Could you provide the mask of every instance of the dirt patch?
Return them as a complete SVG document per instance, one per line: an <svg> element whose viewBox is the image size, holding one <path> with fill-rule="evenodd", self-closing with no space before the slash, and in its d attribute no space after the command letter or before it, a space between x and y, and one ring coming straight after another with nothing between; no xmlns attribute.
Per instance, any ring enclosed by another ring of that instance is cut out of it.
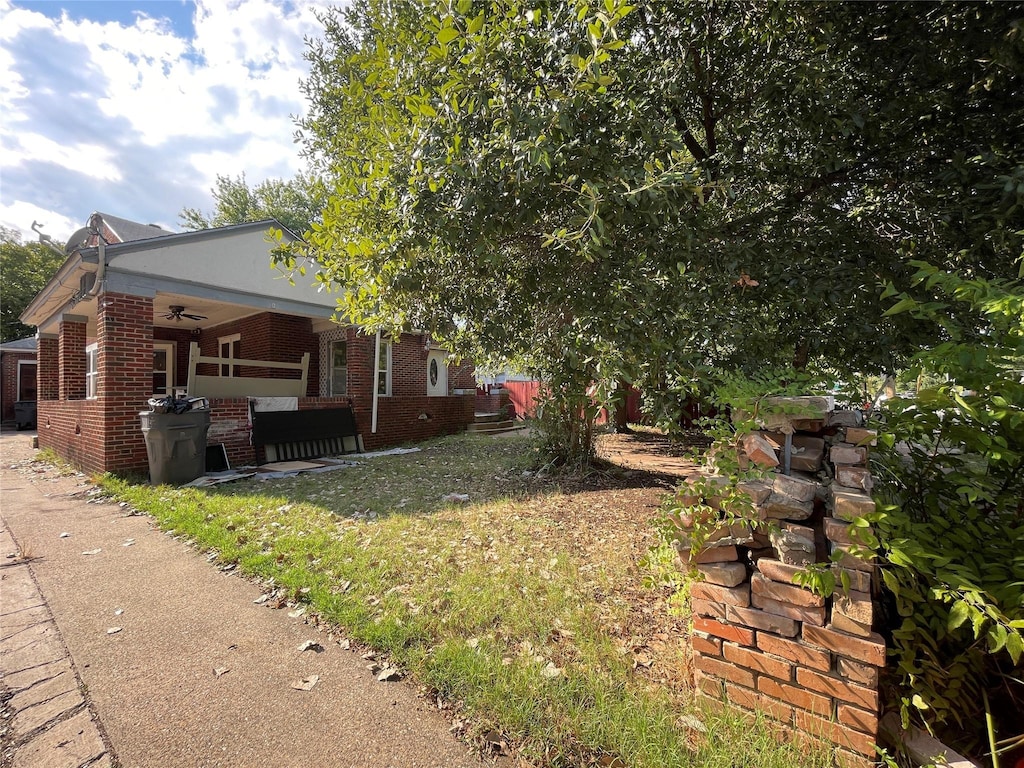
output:
<svg viewBox="0 0 1024 768"><path fill-rule="evenodd" d="M676 567L671 560L660 568L650 560L660 540L656 525L665 495L683 479L699 471L690 456L699 436L685 444L648 431L626 434L601 434L596 441L599 469L584 477L551 481L548 494L531 494L528 515L554 524L539 528L537 535L547 539L552 549L572 552L584 564L581 569L585 588L591 593L603 616L605 630L617 640L623 653L632 655L636 671L655 684L667 686L674 695L689 696L693 684L689 638L689 617L687 608L672 601L679 588L669 582ZM611 563L629 563L610 580L604 572Z"/></svg>

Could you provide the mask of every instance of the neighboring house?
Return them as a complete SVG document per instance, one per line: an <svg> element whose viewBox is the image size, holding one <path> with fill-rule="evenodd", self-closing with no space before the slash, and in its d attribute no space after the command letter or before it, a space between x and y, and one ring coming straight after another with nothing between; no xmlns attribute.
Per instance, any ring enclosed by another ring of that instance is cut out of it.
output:
<svg viewBox="0 0 1024 768"><path fill-rule="evenodd" d="M284 229L272 220L176 234L97 212L69 241L67 260L24 312L21 321L38 327L38 441L89 472L144 470L149 466L139 416L150 398L176 393L208 398L212 415L208 444L224 444L231 465L260 463L269 458L323 455L338 450L340 442L329 439L330 425L354 422L367 450L463 430L475 419L473 364L449 365L445 351L435 347L422 335L404 334L394 343L382 338L376 371L377 337L332 321L335 297L297 279L295 285L270 266L272 245L265 234L270 227ZM274 420L273 445L260 438L261 426ZM260 416L268 408L293 415Z"/></svg>
<svg viewBox="0 0 1024 768"><path fill-rule="evenodd" d="M36 401L36 351L37 343L35 338L27 338L0 344L0 419L4 424L15 422L15 402Z"/></svg>

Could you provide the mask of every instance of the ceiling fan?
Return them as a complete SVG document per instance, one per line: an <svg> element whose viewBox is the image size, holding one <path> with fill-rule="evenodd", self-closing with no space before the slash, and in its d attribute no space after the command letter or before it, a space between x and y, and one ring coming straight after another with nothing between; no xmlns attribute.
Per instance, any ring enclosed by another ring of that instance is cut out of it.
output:
<svg viewBox="0 0 1024 768"><path fill-rule="evenodd" d="M162 316L166 319L172 319L180 322L183 318L189 319L195 321L204 320L208 317L202 315L187 313L184 311L185 307L181 305L172 305L168 306L169 312Z"/></svg>

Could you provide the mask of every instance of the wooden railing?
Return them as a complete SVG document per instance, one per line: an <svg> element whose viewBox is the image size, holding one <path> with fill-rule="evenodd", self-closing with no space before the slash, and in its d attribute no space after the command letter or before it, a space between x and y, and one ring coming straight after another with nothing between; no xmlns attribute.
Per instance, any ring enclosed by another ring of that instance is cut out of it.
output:
<svg viewBox="0 0 1024 768"><path fill-rule="evenodd" d="M225 398L250 397L302 397L306 395L310 354L305 352L300 363L286 363L256 360L202 356L197 343L193 341L190 345L187 391L190 397ZM221 366L298 370L302 371L300 379L285 379L277 378L198 375L197 370L198 364L210 364Z"/></svg>

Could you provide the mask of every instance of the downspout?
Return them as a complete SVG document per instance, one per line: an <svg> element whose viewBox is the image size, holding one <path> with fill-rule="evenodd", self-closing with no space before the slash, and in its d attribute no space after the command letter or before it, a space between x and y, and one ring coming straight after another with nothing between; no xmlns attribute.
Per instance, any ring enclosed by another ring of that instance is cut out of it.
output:
<svg viewBox="0 0 1024 768"><path fill-rule="evenodd" d="M381 344L381 330L376 331L376 339L374 359L373 388L371 423L371 433L376 434L377 430L379 395L379 380Z"/></svg>

